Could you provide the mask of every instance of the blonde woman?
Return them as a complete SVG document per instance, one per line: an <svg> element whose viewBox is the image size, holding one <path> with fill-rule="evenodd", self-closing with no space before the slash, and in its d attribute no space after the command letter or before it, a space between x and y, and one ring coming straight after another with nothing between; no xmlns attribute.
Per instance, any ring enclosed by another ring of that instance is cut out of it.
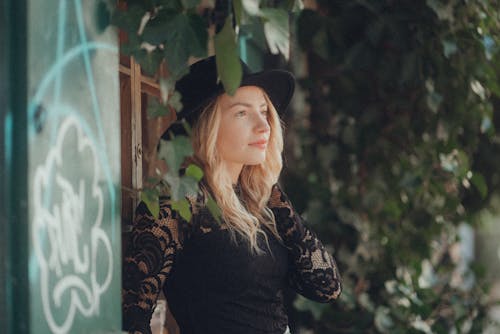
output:
<svg viewBox="0 0 500 334"><path fill-rule="evenodd" d="M183 96L183 108L177 117L186 119L192 126L193 159L205 171L199 194L191 199L192 218L188 223L170 208L169 199L161 199L159 219L154 219L143 203L137 208L135 224L125 257L123 284L123 321L125 330L138 333L150 333L150 319L158 294L163 290L182 334L252 334L265 333L278 334L289 333L287 316L284 309L283 292L288 286L306 297L319 302L330 302L341 294L341 281L335 261L312 231L307 227L277 183L282 166L283 135L279 116L287 107L294 90L294 78L289 72L274 70L252 74L243 62L243 82L233 96L225 94L217 76L215 57L211 57L191 65L189 74L179 81L176 87ZM205 205L208 193L215 199L222 213L221 223L213 218Z"/></svg>

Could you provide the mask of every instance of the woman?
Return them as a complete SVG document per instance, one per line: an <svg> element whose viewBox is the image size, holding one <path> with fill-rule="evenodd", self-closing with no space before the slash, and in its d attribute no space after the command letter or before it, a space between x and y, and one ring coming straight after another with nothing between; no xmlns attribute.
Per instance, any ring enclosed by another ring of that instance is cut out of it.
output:
<svg viewBox="0 0 500 334"><path fill-rule="evenodd" d="M179 81L176 88L182 93L183 108L177 117L186 119L192 126L193 160L205 170L200 193L190 199L192 218L188 223L171 209L168 198L160 199L160 219L154 219L143 203L136 210L136 220L125 258L123 291L124 329L133 332L150 333L149 323L158 294L163 290L182 334L224 334L289 333L283 300L283 290L288 286L306 297L319 302L329 302L338 297L341 291L341 282L335 262L312 231L307 228L277 183L282 167L283 136L279 116L287 107L294 90L294 80L289 72L275 70L251 74L244 62L242 83L233 96L225 94L218 79L215 58L211 57L191 65L189 74ZM208 194L215 199L222 213L221 222L213 218L205 205ZM170 131L177 132L175 126Z"/></svg>

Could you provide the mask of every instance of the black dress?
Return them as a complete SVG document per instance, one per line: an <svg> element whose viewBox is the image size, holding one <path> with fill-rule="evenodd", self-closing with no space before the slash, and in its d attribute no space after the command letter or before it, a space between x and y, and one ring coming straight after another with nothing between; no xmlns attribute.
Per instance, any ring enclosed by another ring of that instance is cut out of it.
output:
<svg viewBox="0 0 500 334"><path fill-rule="evenodd" d="M335 261L312 232L304 224L279 186L274 185L268 206L274 214L281 241L277 240L273 234L265 229L269 245L262 236L257 241L264 254L251 253L248 243L237 235L234 241L225 226L216 222L206 208L193 205L191 222L187 222L171 210L168 199L160 201L160 218L155 221L143 203L139 205L136 212L136 221L124 259L123 290L123 329L131 332L150 333L150 320L159 292L163 290L182 334L257 334L261 333L284 334L288 321L283 302L283 291L288 285L303 296L319 302L329 302L338 297L341 291L341 281ZM204 200L200 194L196 202Z"/></svg>

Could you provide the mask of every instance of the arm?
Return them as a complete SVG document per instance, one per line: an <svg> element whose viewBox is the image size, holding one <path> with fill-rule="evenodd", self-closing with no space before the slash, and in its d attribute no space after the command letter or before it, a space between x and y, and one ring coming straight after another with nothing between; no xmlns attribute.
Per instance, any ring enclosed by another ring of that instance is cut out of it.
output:
<svg viewBox="0 0 500 334"><path fill-rule="evenodd" d="M269 208L273 211L276 221L277 229L285 245L289 250L289 254L291 258L290 283L295 290L302 295L310 299L320 302L328 302L338 297L341 292L341 280L336 263L333 258L327 251L320 241L312 231L305 226L302 218L294 209L287 197L281 190L276 183L272 189L271 196L269 202Z"/></svg>
<svg viewBox="0 0 500 334"><path fill-rule="evenodd" d="M122 305L123 309L123 329L133 333L151 333L150 322L154 306L161 290L171 270L176 254L182 247L179 237L179 222L173 214L167 201L161 201L159 218L155 219L151 214L144 203L140 203L136 210L135 221L124 258L123 271Z"/></svg>

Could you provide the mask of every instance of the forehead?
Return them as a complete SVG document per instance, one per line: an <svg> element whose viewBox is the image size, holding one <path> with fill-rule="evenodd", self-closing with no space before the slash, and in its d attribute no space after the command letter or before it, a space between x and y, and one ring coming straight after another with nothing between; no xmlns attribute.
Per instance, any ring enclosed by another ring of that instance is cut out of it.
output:
<svg viewBox="0 0 500 334"><path fill-rule="evenodd" d="M259 87L255 86L244 86L239 88L238 88L233 96L226 93L222 94L219 98L220 107L224 109L228 108L235 104L239 103L252 105L259 106L266 103L263 90Z"/></svg>

